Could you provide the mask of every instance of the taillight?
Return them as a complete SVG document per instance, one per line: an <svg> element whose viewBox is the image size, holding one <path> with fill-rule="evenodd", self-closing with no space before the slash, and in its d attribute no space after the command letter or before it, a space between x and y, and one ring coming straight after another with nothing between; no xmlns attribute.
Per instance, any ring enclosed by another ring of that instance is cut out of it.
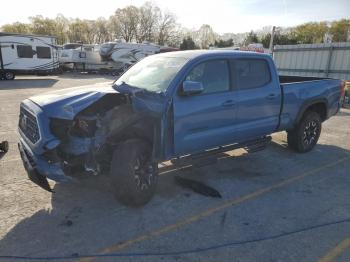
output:
<svg viewBox="0 0 350 262"><path fill-rule="evenodd" d="M345 91L346 81L342 81L340 87L340 97L343 98L343 95L344 97Z"/></svg>

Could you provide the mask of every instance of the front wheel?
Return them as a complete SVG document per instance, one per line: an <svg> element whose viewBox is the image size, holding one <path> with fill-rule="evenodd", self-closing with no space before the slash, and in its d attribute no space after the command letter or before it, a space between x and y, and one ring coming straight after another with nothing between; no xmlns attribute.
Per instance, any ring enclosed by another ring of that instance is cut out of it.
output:
<svg viewBox="0 0 350 262"><path fill-rule="evenodd" d="M4 141L0 143L0 151L4 152L4 153L8 152L9 149L9 145L8 141Z"/></svg>
<svg viewBox="0 0 350 262"><path fill-rule="evenodd" d="M158 179L158 167L157 163L152 162L151 156L152 152L152 149L149 143L141 139L129 139L117 147L113 154L111 166L111 177L117 199L122 203L129 206L142 206L149 202L155 193Z"/></svg>
<svg viewBox="0 0 350 262"><path fill-rule="evenodd" d="M313 149L317 142L321 133L322 122L319 113L311 111L306 112L301 120L294 129L288 132L288 144L291 148L300 153L304 153L309 151Z"/></svg>

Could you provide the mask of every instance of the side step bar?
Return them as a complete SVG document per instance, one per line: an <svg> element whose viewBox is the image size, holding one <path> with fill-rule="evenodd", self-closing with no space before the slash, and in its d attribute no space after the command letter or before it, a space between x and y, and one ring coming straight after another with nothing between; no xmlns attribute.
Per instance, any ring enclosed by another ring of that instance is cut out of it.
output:
<svg viewBox="0 0 350 262"><path fill-rule="evenodd" d="M257 152L265 149L271 140L271 136L268 136L254 140L249 141L242 143L235 144L224 146L222 146L208 150L195 154L178 157L171 160L172 164L176 166L185 166L189 165L202 166L215 163L217 161L217 157L222 153L233 150L241 148L245 149L249 153Z"/></svg>

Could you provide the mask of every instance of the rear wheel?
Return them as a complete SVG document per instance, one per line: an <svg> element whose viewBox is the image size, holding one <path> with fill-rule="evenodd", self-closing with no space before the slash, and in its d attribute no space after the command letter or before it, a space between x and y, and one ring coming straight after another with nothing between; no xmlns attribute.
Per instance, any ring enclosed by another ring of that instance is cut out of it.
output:
<svg viewBox="0 0 350 262"><path fill-rule="evenodd" d="M307 111L301 120L295 128L294 130L288 131L288 143L289 147L298 152L303 153L307 152L313 149L317 142L321 133L322 122L319 114L315 112L311 111Z"/></svg>
<svg viewBox="0 0 350 262"><path fill-rule="evenodd" d="M111 166L111 177L117 199L123 204L131 206L140 206L149 202L155 193L158 177L158 167L157 163L152 162L151 156L152 152L152 149L148 142L140 139L129 139L123 143L114 151Z"/></svg>
<svg viewBox="0 0 350 262"><path fill-rule="evenodd" d="M7 80L13 80L15 78L15 74L14 73L10 71L6 71L4 74L4 79Z"/></svg>

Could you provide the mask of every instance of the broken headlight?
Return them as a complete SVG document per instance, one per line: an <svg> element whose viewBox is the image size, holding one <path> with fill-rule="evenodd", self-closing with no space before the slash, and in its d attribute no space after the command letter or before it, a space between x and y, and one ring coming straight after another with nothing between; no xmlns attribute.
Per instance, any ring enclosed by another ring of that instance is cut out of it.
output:
<svg viewBox="0 0 350 262"><path fill-rule="evenodd" d="M66 138L69 131L72 126L73 121L64 119L52 118L50 118L50 129L53 135L54 135L61 140Z"/></svg>
<svg viewBox="0 0 350 262"><path fill-rule="evenodd" d="M93 137L97 128L96 122L96 118L82 117L80 117L74 120L68 120L55 118L51 118L50 121L50 129L53 134L58 138L62 140L68 137L68 134L73 136L84 137Z"/></svg>
<svg viewBox="0 0 350 262"><path fill-rule="evenodd" d="M78 119L74 120L73 127L71 130L71 135L74 135L82 137L89 137L94 136L96 129L97 129L96 120L95 118L89 119L91 118L87 118L83 117L85 118L76 118Z"/></svg>

